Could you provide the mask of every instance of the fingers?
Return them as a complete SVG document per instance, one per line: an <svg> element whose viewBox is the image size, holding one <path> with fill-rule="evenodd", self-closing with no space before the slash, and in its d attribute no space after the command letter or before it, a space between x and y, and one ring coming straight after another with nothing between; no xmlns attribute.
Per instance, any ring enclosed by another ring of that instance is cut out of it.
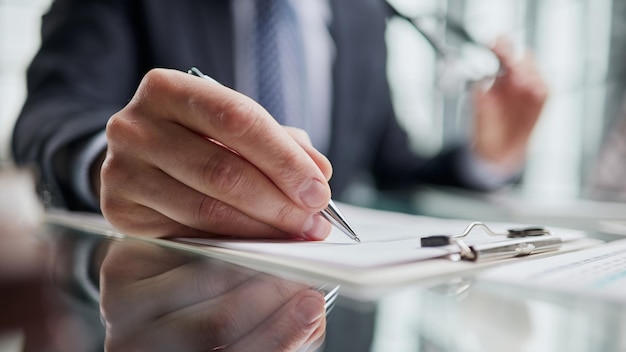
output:
<svg viewBox="0 0 626 352"><path fill-rule="evenodd" d="M256 272L226 263L212 260L200 260L188 254L177 253L141 243L136 244L126 242L122 245L111 247L102 265L100 278L101 288L101 314L109 322L108 327L109 333L119 338L136 332L160 317L192 305L207 301L224 294L257 275ZM165 293L155 298L154 292Z"/></svg>
<svg viewBox="0 0 626 352"><path fill-rule="evenodd" d="M147 232L132 222L138 217L119 212L125 203L136 202L186 227L218 234L249 236L278 237L290 234L307 239L324 239L330 231L330 227L317 213L327 205L330 195L327 180L332 172L327 159L300 137L295 138L275 122L268 113L250 99L218 84L175 71L155 70L146 76L131 103L123 110L111 118L107 126L109 148L101 173L101 205L104 214L114 225L135 234ZM152 236L163 236L161 230ZM160 229L173 230L172 225Z"/></svg>
<svg viewBox="0 0 626 352"><path fill-rule="evenodd" d="M531 54L527 53L520 58L515 57L511 42L501 37L493 47L493 51L498 57L502 66L500 72L491 86L485 90L478 89L474 90L475 123L473 148L477 155L493 164L494 171L504 174L512 174L520 169L524 159L527 145L532 131L541 113L547 97L547 87Z"/></svg>
<svg viewBox="0 0 626 352"><path fill-rule="evenodd" d="M107 324L107 350L194 351L204 351L218 346L229 345L246 338L249 333L264 325L271 316L301 291L310 291L301 285L261 275L252 278L222 295L179 310L169 312L153 320L135 323L132 333L113 329L113 324ZM324 302L319 293L312 292L321 298L321 311L324 311Z"/></svg>
<svg viewBox="0 0 626 352"><path fill-rule="evenodd" d="M332 176L332 166L329 160L324 155L314 148L312 144L308 134L304 130L297 128L293 127L283 126L285 130L305 151L313 160L322 172L326 178L326 180L330 180Z"/></svg>
<svg viewBox="0 0 626 352"><path fill-rule="evenodd" d="M512 67L515 62L515 55L514 48L513 44L509 38L505 37L499 37L496 42L492 47L492 52L496 55L499 60L505 71Z"/></svg>
<svg viewBox="0 0 626 352"><path fill-rule="evenodd" d="M246 237L281 238L293 237L292 233L303 233L304 229L293 228L291 232L285 232L260 221L253 219L238 209L179 182L174 178L160 170L149 166L133 165L135 172L117 180L113 175L109 175L109 184L102 192L111 193L108 197L103 197L102 203L107 213L134 214L132 218L118 221L116 226L126 233L148 237L181 237L219 235ZM258 204L266 198L253 197L249 202L264 209L257 209L257 217L270 221L269 205ZM121 164L114 167L109 166L105 169L126 170L125 161L117 159L110 162ZM309 230L308 235L316 239L316 232ZM256 210L244 204L243 207L252 212ZM285 221L285 226L294 222ZM275 189L268 184L266 188ZM322 230L327 225L322 223ZM200 187L206 191L206 187Z"/></svg>
<svg viewBox="0 0 626 352"><path fill-rule="evenodd" d="M275 351L279 352L298 351L301 347L321 342L325 331L325 318L324 299L320 294L314 291L307 290L299 293L294 297L268 320L242 339L227 347L234 351Z"/></svg>
<svg viewBox="0 0 626 352"><path fill-rule="evenodd" d="M251 162L273 181L280 189L298 205L312 211L318 211L327 205L330 195L330 190L323 174L311 159L262 107L244 96L216 83L175 71L154 70L146 76L140 88L143 94L138 100L164 100L167 107L165 112L171 120L188 128L203 136L212 138L232 149ZM154 104L141 104L140 108L146 108L148 112L154 112Z"/></svg>
<svg viewBox="0 0 626 352"><path fill-rule="evenodd" d="M538 69L535 59L530 51L526 51L521 58L517 58L514 51L513 44L507 37L501 37L496 42L492 49L494 53L500 61L502 66L500 75L496 80L495 84L500 85L505 89L513 90L516 94L523 95L519 98L524 100L528 103L543 104L548 94L546 85Z"/></svg>
<svg viewBox="0 0 626 352"><path fill-rule="evenodd" d="M210 347L233 343L242 339L253 330L262 325L266 324L266 320L294 297L299 291L308 291L307 286L266 275L259 275L254 277L218 298L186 308L171 316L159 319L158 325L163 327L170 326L170 322L178 321L182 315L188 319L189 326L183 326L177 325L174 329L184 328L187 332L186 340L196 346Z"/></svg>

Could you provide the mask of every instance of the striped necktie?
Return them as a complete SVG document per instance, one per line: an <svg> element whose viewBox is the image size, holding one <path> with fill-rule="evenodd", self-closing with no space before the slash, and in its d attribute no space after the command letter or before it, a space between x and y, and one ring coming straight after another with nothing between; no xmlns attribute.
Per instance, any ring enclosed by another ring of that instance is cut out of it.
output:
<svg viewBox="0 0 626 352"><path fill-rule="evenodd" d="M256 0L254 53L255 57L257 95L258 101L279 123L300 128L305 128L305 122L303 114L304 80L304 56L301 35L297 15L288 0Z"/></svg>

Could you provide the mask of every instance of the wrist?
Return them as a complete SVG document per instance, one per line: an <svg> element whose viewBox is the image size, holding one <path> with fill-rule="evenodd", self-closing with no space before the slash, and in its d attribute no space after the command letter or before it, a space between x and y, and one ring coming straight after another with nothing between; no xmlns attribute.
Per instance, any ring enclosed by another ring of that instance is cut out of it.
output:
<svg viewBox="0 0 626 352"><path fill-rule="evenodd" d="M497 147L487 148L478 144L477 144L472 146L471 152L476 160L491 172L500 175L511 175L519 173L525 163L526 152L524 148L518 148L514 150L504 150L504 148L495 148Z"/></svg>

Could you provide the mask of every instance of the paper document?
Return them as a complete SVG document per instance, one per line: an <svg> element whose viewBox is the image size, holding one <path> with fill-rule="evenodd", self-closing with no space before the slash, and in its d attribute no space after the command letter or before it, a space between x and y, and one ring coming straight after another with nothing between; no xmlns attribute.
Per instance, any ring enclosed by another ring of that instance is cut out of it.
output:
<svg viewBox="0 0 626 352"><path fill-rule="evenodd" d="M623 302L626 301L626 239L608 243L579 251L541 259L507 265L486 271L479 277L484 280L536 287L577 294L590 295Z"/></svg>
<svg viewBox="0 0 626 352"><path fill-rule="evenodd" d="M422 248L419 241L422 237L434 235L452 235L462 233L471 221L464 220L453 220L412 215L368 209L341 204L339 207L361 239L362 243L357 243L346 237L340 230L333 228L331 235L324 241L316 242L294 241L267 241L191 239L181 239L187 242L242 251L268 254L285 258L295 258L316 263L331 264L335 266L355 268L369 268L393 265L442 257L459 251L458 247L453 245L434 248ZM474 244L506 240L506 237L493 237L479 230L474 230L465 241L469 244ZM559 229L553 232L564 241L568 241L585 237L582 231ZM518 228L524 225L505 223L488 223L489 227L495 232L506 233L508 228Z"/></svg>
<svg viewBox="0 0 626 352"><path fill-rule="evenodd" d="M463 273L493 265L494 261L476 262L453 262L445 257L460 250L456 245L434 248L421 248L420 237L435 235L453 235L462 233L471 222L467 220L454 220L403 214L369 209L340 204L340 208L362 240L361 244L354 242L336 228L325 241L314 242L298 241L272 241L186 238L175 241L167 239L134 238L134 239L194 252L202 256L223 260L272 274L309 281L330 282L342 285L342 293L359 299L373 299L393 288L420 280L433 279ZM118 232L99 215L48 211L46 218L47 223L76 229L97 235L111 236L121 239L128 237ZM554 228L547 228L564 242L558 252L578 249L591 245L582 231ZM504 240L504 236L492 237L481 231L475 229L464 240L470 245ZM519 228L525 225L488 222L488 226L497 233L506 233L508 228ZM501 263L518 259L507 259L495 261ZM532 254L538 257L547 254Z"/></svg>

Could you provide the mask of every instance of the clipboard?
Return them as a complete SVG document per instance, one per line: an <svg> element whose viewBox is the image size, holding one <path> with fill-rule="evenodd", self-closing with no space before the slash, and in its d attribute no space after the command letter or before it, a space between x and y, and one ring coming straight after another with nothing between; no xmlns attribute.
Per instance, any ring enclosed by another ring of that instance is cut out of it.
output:
<svg viewBox="0 0 626 352"><path fill-rule="evenodd" d="M459 260L477 261L484 260L495 260L518 257L558 250L561 246L563 242L562 238L553 235L552 232L542 227L533 226L529 227L517 228L508 229L506 233L497 233L492 230L485 224L481 222L473 222L460 234L449 236L444 235L423 237L421 240L422 247L437 247L449 245L454 245L458 247L458 253L450 254L449 259L454 261ZM472 245L468 245L464 240L475 228L479 228L492 237L500 239L494 242L480 243Z"/></svg>

